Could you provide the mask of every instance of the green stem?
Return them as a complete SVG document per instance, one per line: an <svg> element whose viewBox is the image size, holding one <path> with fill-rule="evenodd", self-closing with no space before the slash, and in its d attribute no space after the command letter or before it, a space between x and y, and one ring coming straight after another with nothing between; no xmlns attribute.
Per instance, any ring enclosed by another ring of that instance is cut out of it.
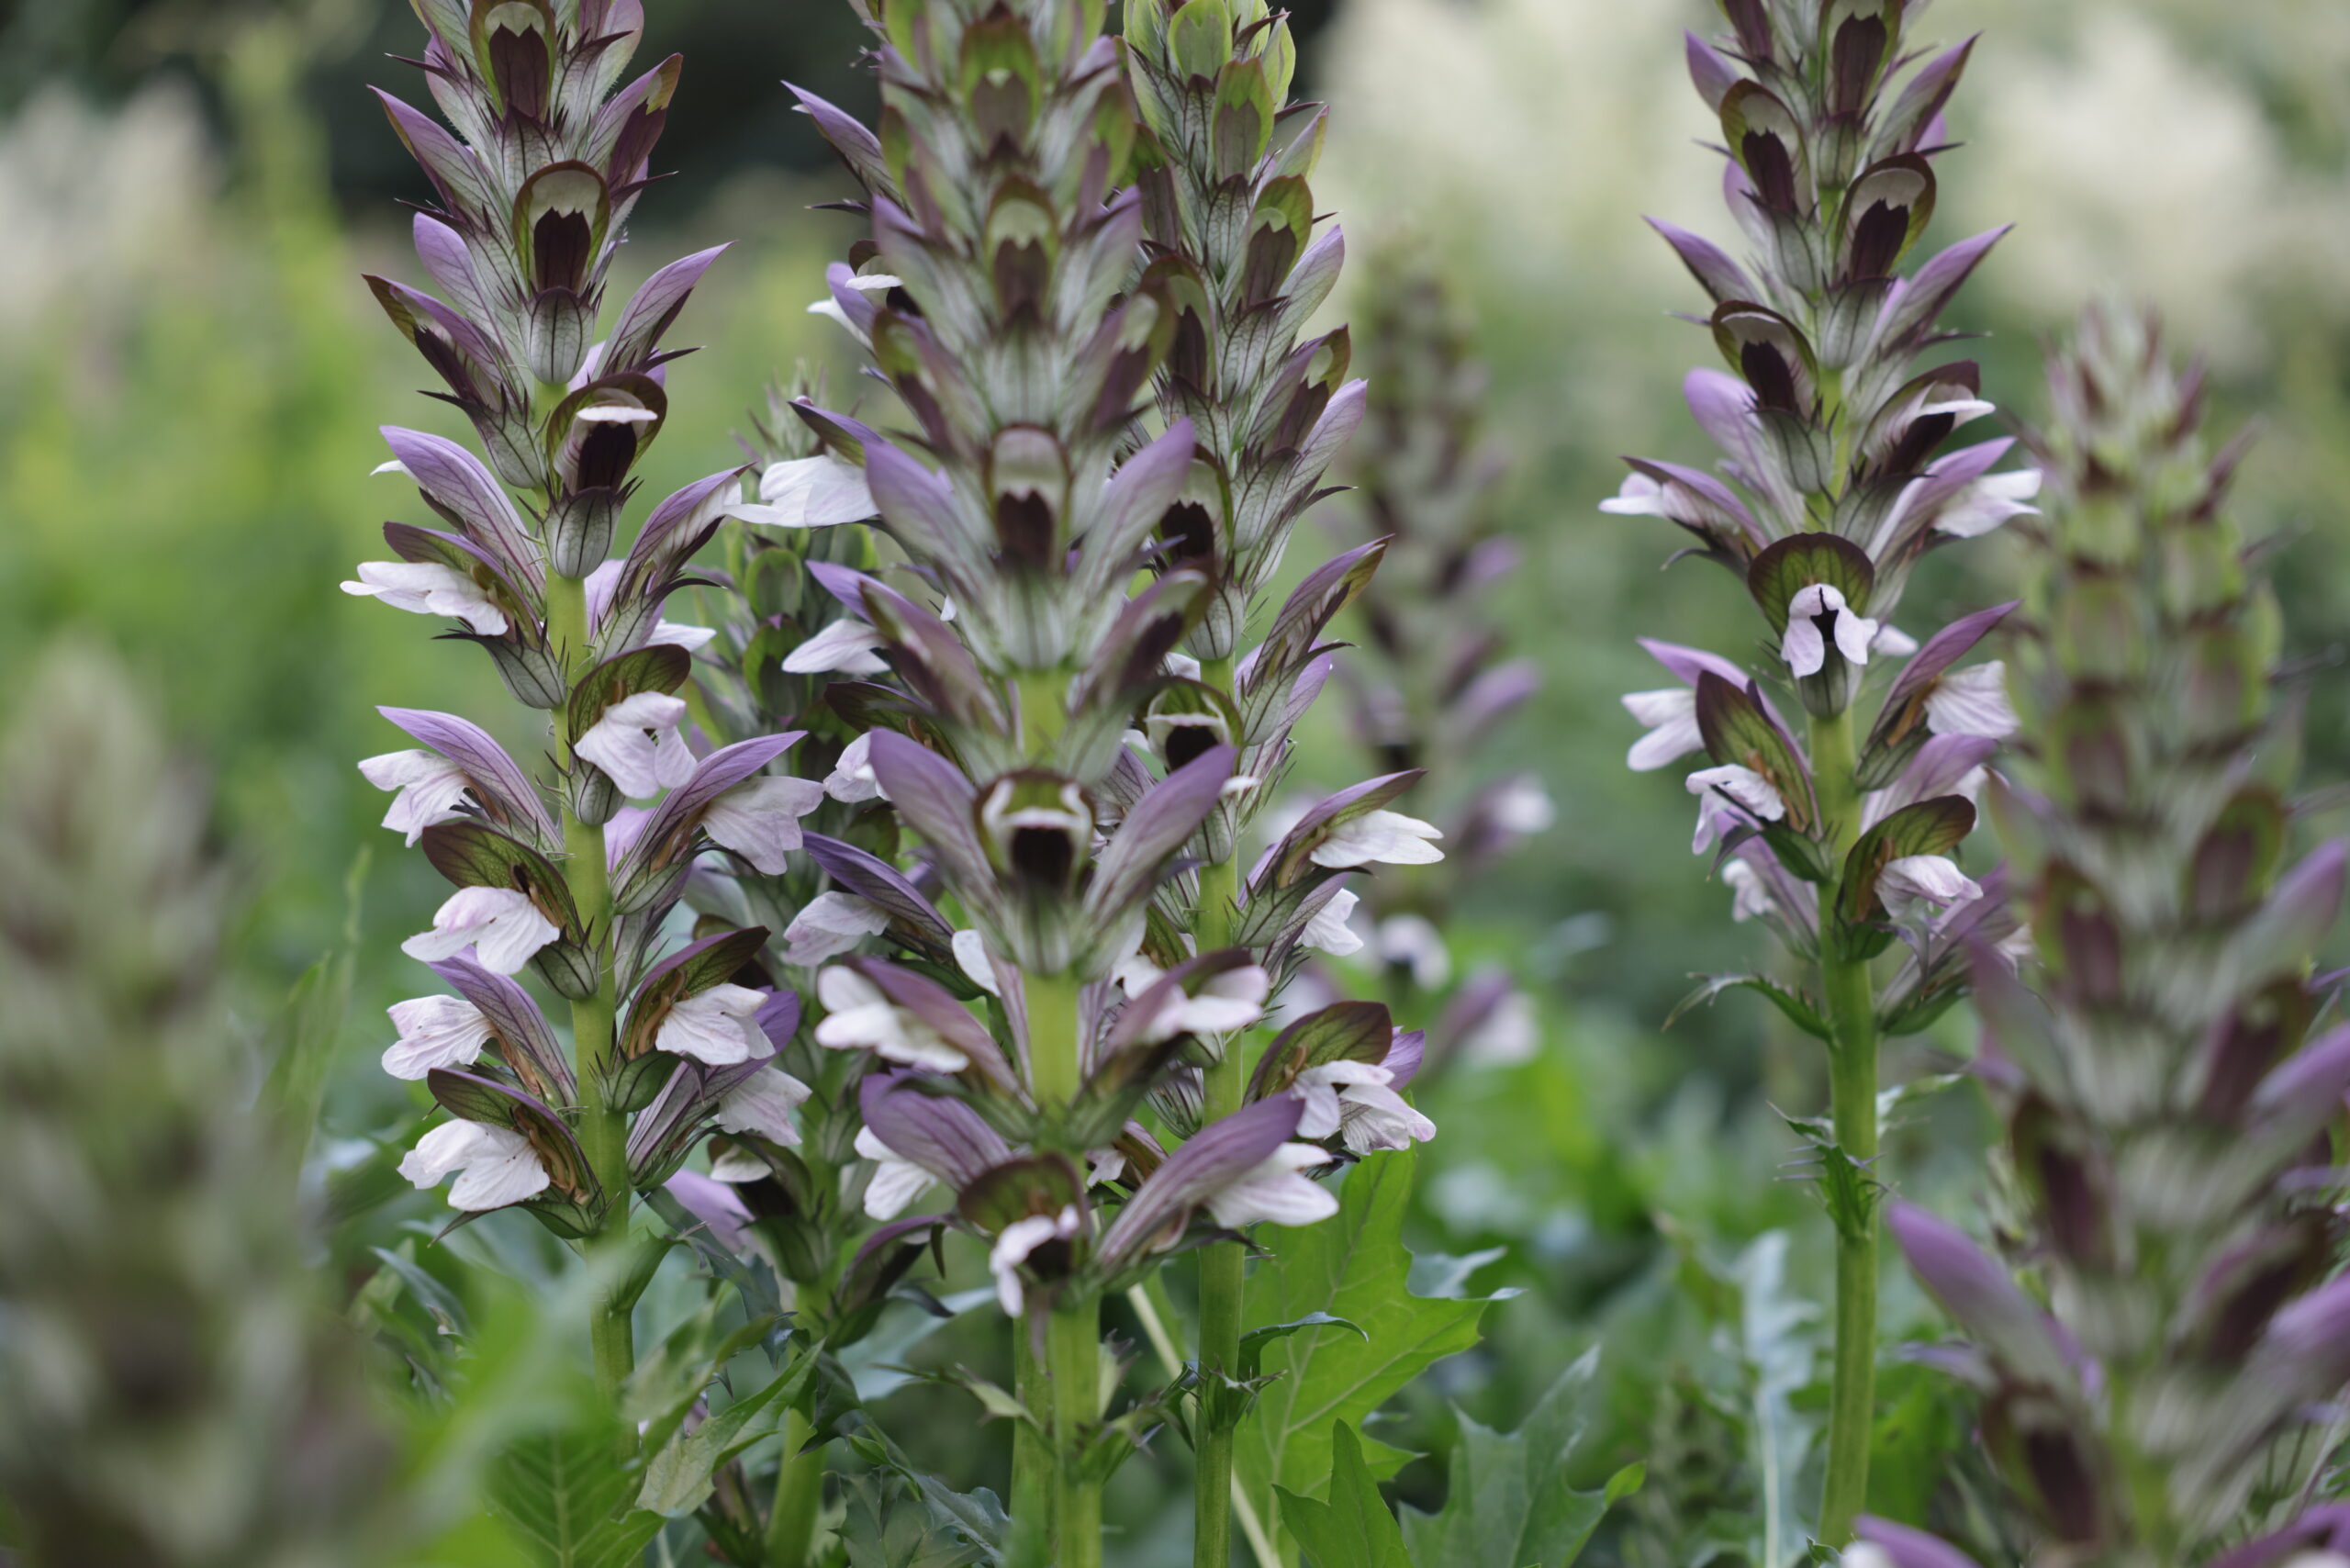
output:
<svg viewBox="0 0 2350 1568"><path fill-rule="evenodd" d="M822 1508L824 1458L822 1447L808 1449L812 1428L807 1417L796 1408L785 1413L778 1473L765 1540L765 1568L805 1568L814 1561L813 1545Z"/></svg>
<svg viewBox="0 0 2350 1568"><path fill-rule="evenodd" d="M1082 1445L1101 1414L1099 1296L1071 1292L1057 1299L1047 1323L1047 1362L1054 1450L1053 1515L1057 1568L1102 1568L1102 1482L1089 1473Z"/></svg>
<svg viewBox="0 0 2350 1568"><path fill-rule="evenodd" d="M1048 1517L1052 1505L1053 1450L1045 1431L1035 1422L1023 1419L1015 1427L1009 1509L1016 1529L1035 1531ZM1048 1379L1033 1346L1030 1321L1024 1316L1013 1320L1014 1391L1025 1408L1042 1421L1048 1406ZM1026 1561L1014 1552L1012 1562Z"/></svg>
<svg viewBox="0 0 2350 1568"><path fill-rule="evenodd" d="M1837 1226L1834 1359L1827 1468L1820 1514L1819 1539L1839 1549L1851 1540L1854 1518L1865 1508L1874 1413L1878 1249L1875 1204L1865 1196L1830 1210ZM1821 972L1831 1037L1831 1116L1835 1138L1845 1158L1866 1169L1878 1155L1877 1040L1874 988L1866 960L1844 954L1832 915L1821 922ZM1840 864L1858 836L1860 792L1854 771L1853 720L1849 709L1832 718L1812 717L1809 734L1814 781L1828 840ZM1834 908L1834 890L1823 889L1823 908Z"/></svg>
<svg viewBox="0 0 2350 1568"><path fill-rule="evenodd" d="M1215 1379L1237 1374L1245 1284L1245 1249L1240 1243L1219 1243L1199 1250L1199 1360L1202 1370L1194 1489L1195 1522L1194 1568L1230 1568L1234 1485L1233 1461L1237 1416L1237 1402L1221 1396ZM1195 934L1198 952L1207 953L1230 945L1237 890L1237 868L1228 858L1201 868ZM1203 1124L1209 1124L1240 1110L1246 1089L1246 1066L1237 1036L1203 1073ZM1232 659L1206 660L1201 672L1203 682L1229 695L1234 682Z"/></svg>
<svg viewBox="0 0 2350 1568"><path fill-rule="evenodd" d="M587 1257L600 1279L589 1328L596 1380L599 1390L615 1394L634 1369L632 1304L622 1299L632 1188L626 1155L628 1114L606 1099L617 1009L616 980L610 955L611 899L603 828L577 819L566 796L562 811L565 882L584 926L584 940L596 960L599 981L595 994L572 1004L574 1065L581 1097L577 1125L581 1148L604 1199L604 1207L586 1244ZM552 645L575 677L589 655L584 581L550 572L547 584L547 633Z"/></svg>

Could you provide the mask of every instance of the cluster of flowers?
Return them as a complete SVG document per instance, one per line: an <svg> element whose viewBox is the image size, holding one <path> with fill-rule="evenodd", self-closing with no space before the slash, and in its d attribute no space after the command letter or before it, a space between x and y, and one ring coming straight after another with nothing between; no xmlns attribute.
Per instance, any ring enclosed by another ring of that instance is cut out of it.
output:
<svg viewBox="0 0 2350 1568"><path fill-rule="evenodd" d="M1337 672L1350 697L1355 741L1383 767L1427 770L1423 790L1438 799L1449 857L1440 866L1376 881L1365 890L1369 946L1397 1010L1435 1007L1424 1079L1460 1060L1498 1063L1525 1059L1539 1044L1533 1003L1499 966L1458 977L1446 933L1460 891L1525 837L1549 828L1556 809L1536 778L1522 773L1494 778L1474 770L1475 754L1540 684L1532 660L1510 658L1488 599L1518 566L1519 547L1498 530L1494 499L1506 461L1483 430L1486 371L1472 355L1470 321L1430 257L1410 241L1391 240L1371 254L1359 295L1369 396L1364 435L1349 451L1350 524L1358 535L1386 540L1383 564L1353 608L1362 641Z"/></svg>
<svg viewBox="0 0 2350 1568"><path fill-rule="evenodd" d="M1720 49L1690 36L1689 68L1725 137L1725 197L1754 251L1747 265L1700 237L1660 221L1654 225L1715 303L1704 323L1729 369L1692 371L1684 388L1693 416L1722 453L1718 472L1642 459L1606 511L1667 518L1745 584L1767 627L1769 655L1759 673L1701 649L1645 644L1676 684L1624 699L1648 733L1630 753L1631 767L1653 770L1701 751L1710 762L1686 778L1699 803L1694 849L1716 857L1740 918L1760 917L1820 975L1820 997L1740 976L1831 1047L1834 1093L1830 1128L1818 1132L1824 1190L1839 1235L1837 1359L1821 1539L1841 1545L1864 1493L1874 1353L1875 1212L1866 1169L1878 1150L1878 1038L1919 1029L1965 991L1968 946L2012 935L2004 899L1961 870L1953 856L1973 827L1986 764L2016 725L1998 664L1959 665L2014 606L1963 616L1919 643L1892 623L1908 578L1922 554L2030 511L2037 473L1993 471L2012 442L1996 440L1936 455L1953 431L1990 412L1974 363L1914 364L1943 340L1938 319L1999 234L1972 238L1901 274L1933 210L1943 112L1972 45L1925 55L1905 52L1911 0L1723 0L1732 35ZM1868 676L1903 659L1864 732L1854 722ZM1908 950L1900 972L1880 987L1870 964L1898 938ZM1799 738L1764 683L1791 697L1808 722Z"/></svg>
<svg viewBox="0 0 2350 1568"><path fill-rule="evenodd" d="M1942 1358L1984 1394L1981 1438L2032 1518L2046 1561L2269 1563L2344 1541L2340 1507L2308 1509L2338 1436L2336 1402L2350 1376L2350 1282L2333 1273L2344 1232L2332 1137L2350 1080L2350 1028L2311 1036L2340 977L2310 978L2310 957L2335 919L2344 879L2345 846L2334 841L2289 866L2291 722L2271 697L2277 610L2223 503L2239 448L2210 457L2200 436L2201 378L2173 370L2150 319L2094 312L2050 368L2055 417L2033 442L2049 483L2046 521L2031 532L2040 565L2012 687L2025 723L2028 786L1992 797L2037 937L2036 996L1978 943L1973 967L1986 1036L1978 1071L2006 1116L2009 1212L1997 1228L2032 1292L1951 1224L1897 1204L1888 1223L1919 1277L1974 1340ZM1917 1532L1871 1520L1863 1532L1906 1568L1954 1568L1965 1559Z"/></svg>
<svg viewBox="0 0 2350 1568"><path fill-rule="evenodd" d="M1317 238L1307 187L1319 121L1276 143L1292 53L1285 23L1249 3L1130 6L1125 50L1078 0L993 5L898 0L875 17L883 106L878 134L811 95L801 102L865 189L868 225L820 308L854 333L913 425L893 435L805 399L791 408L821 449L769 466L744 520L767 532L878 518L872 570L810 558L807 569L843 612L788 659L858 733L825 785L841 801L879 800L921 845L912 868L830 836L810 842L835 886L803 913L800 960L842 952L817 978L820 1045L867 1050L888 1069L864 1081L862 1150L881 1163L866 1203L884 1215L936 1182L956 1193L950 1221L984 1240L1004 1308L1038 1325L1050 1377L1037 1380L1066 1480L1100 1419L1098 1300L1142 1280L1174 1249L1205 1244L1231 1266L1227 1282L1203 1284L1203 1366L1229 1379L1237 1360L1239 1228L1326 1217L1336 1201L1304 1172L1434 1132L1402 1098L1422 1047L1379 1003L1345 1002L1292 1019L1250 1068L1242 1045L1309 949L1349 946L1348 872L1438 859L1434 826L1387 809L1416 775L1380 778L1313 804L1242 873L1238 857L1332 660L1321 634L1377 566L1377 543L1313 571L1243 649L1292 530L1364 406L1342 331L1301 342L1299 330L1333 282L1343 245L1335 229ZM1098 1498L1073 1485L1054 1508L1065 1562L1098 1561ZM1209 1428L1227 1434L1245 1404L1208 1400ZM1199 1487L1221 1507L1229 1482L1210 1469Z"/></svg>
<svg viewBox="0 0 2350 1568"><path fill-rule="evenodd" d="M415 218L417 252L441 296L371 278L377 297L478 431L487 464L458 443L415 431L386 429L393 461L446 529L386 524L393 561L363 565L346 590L462 624L453 635L485 648L517 700L549 716L554 777L534 781L480 725L444 712L384 711L419 745L366 760L362 773L395 796L386 820L458 888L405 951L431 965L453 992L398 1003L386 1070L424 1083L453 1119L429 1131L400 1169L421 1187L454 1175L451 1204L471 1213L519 1204L566 1238L624 1238L632 1194L659 1187L712 1128L789 1142L804 1086L772 1063L795 1029L800 1003L764 976L762 928L717 929L664 954L671 913L703 852L780 872L821 790L765 771L800 737L765 734L698 756L683 734L692 653L711 633L663 621L663 606L738 492L738 470L709 476L654 507L623 555L612 554L617 523L637 489L631 472L666 417L665 335L717 252L691 255L652 274L598 340L605 280L679 75L676 58L618 85L643 22L635 0L487 6L426 0L426 82L458 135L391 96L384 105L434 186L440 207ZM614 1301L599 1325L599 1372L610 1382L628 1372L626 1303ZM517 975L529 969L571 1005L571 1053Z"/></svg>

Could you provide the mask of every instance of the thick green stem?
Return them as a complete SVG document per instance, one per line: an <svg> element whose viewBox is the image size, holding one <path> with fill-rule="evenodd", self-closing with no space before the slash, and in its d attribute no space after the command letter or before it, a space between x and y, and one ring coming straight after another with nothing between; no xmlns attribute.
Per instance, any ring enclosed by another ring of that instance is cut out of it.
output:
<svg viewBox="0 0 2350 1568"><path fill-rule="evenodd" d="M1069 1293L1056 1302L1047 1322L1047 1363L1054 1454L1053 1516L1057 1568L1102 1568L1102 1482L1091 1474L1084 1451L1085 1439L1101 1415L1099 1296Z"/></svg>
<svg viewBox="0 0 2350 1568"><path fill-rule="evenodd" d="M1194 1568L1229 1568L1231 1551L1234 1443L1237 1420L1226 1414L1233 1402L1217 1395L1215 1378L1237 1375L1245 1285L1245 1248L1237 1243L1219 1243L1199 1250L1199 1361L1203 1372L1194 1488L1195 1518ZM1237 868L1227 859L1201 868L1194 937L1202 954L1230 946L1237 889ZM1246 1067L1237 1037L1226 1040L1222 1054L1203 1073L1203 1123L1210 1123L1240 1110L1246 1089ZM1205 662L1201 677L1205 683L1229 695L1233 686L1233 662L1228 658Z"/></svg>
<svg viewBox="0 0 2350 1568"><path fill-rule="evenodd" d="M806 1568L814 1561L813 1545L822 1508L824 1458L822 1447L808 1448L812 1430L808 1418L797 1409L787 1411L783 1426L778 1473L765 1539L766 1568Z"/></svg>
<svg viewBox="0 0 2350 1568"><path fill-rule="evenodd" d="M1850 1203L1830 1205L1837 1226L1834 1361L1827 1466L1818 1538L1838 1549L1851 1540L1854 1518L1865 1508L1873 1427L1878 1271L1877 1225L1874 1203L1861 1193ZM1867 962L1841 951L1832 914L1822 920L1822 981L1831 1036L1831 1118L1836 1140L1844 1157L1865 1169L1877 1156L1878 1137L1875 994ZM1819 808L1840 865L1857 837L1861 792L1854 776L1853 717L1848 710L1832 718L1813 717L1809 730L1811 759ZM1832 908L1833 890L1822 890L1823 908Z"/></svg>
<svg viewBox="0 0 2350 1568"><path fill-rule="evenodd" d="M1036 1539L1046 1538L1041 1523L1048 1519L1052 1506L1054 1452L1045 1430L1024 1419L1015 1426L1011 1486L1011 1516L1018 1529L1036 1531ZM1024 1316L1013 1320L1014 1390L1024 1407L1041 1421L1046 1417L1049 1404L1048 1379L1033 1346L1031 1323Z"/></svg>
<svg viewBox="0 0 2350 1568"><path fill-rule="evenodd" d="M599 1273L599 1294L590 1321L594 1372L599 1390L616 1394L635 1367L631 1304L622 1298L632 1188L626 1154L628 1114L607 1102L607 1070L613 1047L617 998L611 954L611 898L603 828L577 819L566 797L562 812L566 887L585 928L584 939L596 962L599 980L595 995L572 1003L573 1055L581 1098L577 1125L581 1148L604 1198L603 1210L585 1247L590 1265ZM548 639L576 678L589 651L584 585L580 579L550 573L547 585Z"/></svg>

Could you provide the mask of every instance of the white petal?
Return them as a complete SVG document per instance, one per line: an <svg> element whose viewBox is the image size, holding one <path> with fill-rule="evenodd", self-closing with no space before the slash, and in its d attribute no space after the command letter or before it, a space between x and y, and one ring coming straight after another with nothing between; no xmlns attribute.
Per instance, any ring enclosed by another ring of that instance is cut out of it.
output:
<svg viewBox="0 0 2350 1568"><path fill-rule="evenodd" d="M718 634L716 628L659 621L647 641L649 644L665 644L677 646L689 652L697 650L713 641Z"/></svg>
<svg viewBox="0 0 2350 1568"><path fill-rule="evenodd" d="M803 834L799 821L824 801L823 787L811 779L763 776L729 790L704 810L700 824L713 841L744 857L762 875L778 875L788 869L789 853L801 847Z"/></svg>
<svg viewBox="0 0 2350 1568"><path fill-rule="evenodd" d="M471 578L441 563L368 563L360 564L357 580L341 583L342 591L356 596L375 596L392 607L416 613L463 619L478 633L494 636L508 631L508 618Z"/></svg>
<svg viewBox="0 0 2350 1568"><path fill-rule="evenodd" d="M870 734L859 735L844 748L834 769L824 781L825 791L831 797L845 803L854 803L881 798L882 792L869 761Z"/></svg>
<svg viewBox="0 0 2350 1568"><path fill-rule="evenodd" d="M474 1159L480 1145L480 1134L487 1130L481 1124L452 1120L433 1127L420 1137L416 1146L401 1159L397 1172L420 1189L431 1187Z"/></svg>
<svg viewBox="0 0 2350 1568"><path fill-rule="evenodd" d="M1358 894L1343 888L1332 895L1309 919L1299 938L1300 945L1337 957L1344 957L1362 949L1364 938L1348 924L1359 903Z"/></svg>
<svg viewBox="0 0 2350 1568"><path fill-rule="evenodd" d="M1974 538L1991 532L2017 515L2037 514L2038 509L2028 503L2041 489L2042 475L2036 468L1986 475L1966 487L1943 508L1933 525L1936 531L1957 538Z"/></svg>
<svg viewBox="0 0 2350 1568"><path fill-rule="evenodd" d="M433 930L403 942L403 951L424 961L439 961L474 945L479 963L496 972L509 975L519 971L534 954L561 935L558 927L544 918L525 895L514 890L474 887L458 890L435 913Z"/></svg>
<svg viewBox="0 0 2350 1568"><path fill-rule="evenodd" d="M552 1184L549 1173L534 1149L520 1135L505 1128L484 1126L483 1145L450 1188L449 1202L453 1207L471 1211L490 1210L522 1202L546 1190Z"/></svg>
<svg viewBox="0 0 2350 1568"><path fill-rule="evenodd" d="M1377 931L1379 956L1384 964L1408 969L1415 983L1421 991L1439 991L1450 978L1452 966L1449 949L1437 927L1423 916L1404 913L1382 922Z"/></svg>
<svg viewBox="0 0 2350 1568"><path fill-rule="evenodd" d="M1646 475L1635 472L1628 476L1621 486L1617 496L1601 502L1598 510L1616 515L1666 516L1662 499L1662 486Z"/></svg>
<svg viewBox="0 0 2350 1568"><path fill-rule="evenodd" d="M1878 879L1877 892L1897 922L1975 902L1983 895L1983 890L1947 857L1930 855L1898 857L1886 865Z"/></svg>
<svg viewBox="0 0 2350 1568"><path fill-rule="evenodd" d="M1689 792L1704 799L1716 790L1750 813L1764 821L1777 821L1785 816L1785 803L1775 789L1761 774L1737 764L1702 769L1689 775L1684 784Z"/></svg>
<svg viewBox="0 0 2350 1568"><path fill-rule="evenodd" d="M1297 1172L1329 1162L1327 1155L1310 1143L1289 1143L1208 1200L1207 1205L1219 1225L1234 1229L1260 1221L1291 1226L1315 1223L1337 1213L1336 1195Z"/></svg>
<svg viewBox="0 0 2350 1568"><path fill-rule="evenodd" d="M811 900L786 927L786 963L811 969L853 949L863 937L878 935L888 928L889 916L880 907L856 895L831 890Z"/></svg>
<svg viewBox="0 0 2350 1568"><path fill-rule="evenodd" d="M805 1083L769 1064L760 1068L721 1099L715 1112L715 1124L722 1131L757 1135L781 1145L795 1145L800 1140L790 1114L809 1098L811 1091Z"/></svg>
<svg viewBox="0 0 2350 1568"><path fill-rule="evenodd" d="M480 1010L457 996L437 995L397 1002L387 1011L399 1037L382 1058L383 1069L393 1078L412 1081L423 1080L432 1069L467 1066L477 1060L492 1035L492 1028Z"/></svg>
<svg viewBox="0 0 2350 1568"><path fill-rule="evenodd" d="M1338 824L1308 857L1314 864L1330 868L1346 868L1373 863L1402 865L1436 863L1444 859L1443 853L1428 841L1444 836L1432 823L1394 812L1375 810Z"/></svg>
<svg viewBox="0 0 2350 1568"><path fill-rule="evenodd" d="M957 930L951 939L951 947L958 967L965 975L984 992L1000 997L1002 992L982 937L976 930Z"/></svg>
<svg viewBox="0 0 2350 1568"><path fill-rule="evenodd" d="M1995 661L1944 673L1929 690L1924 704L1930 729L1940 734L2003 739L2016 733L2020 722L2007 694L2003 661Z"/></svg>
<svg viewBox="0 0 2350 1568"><path fill-rule="evenodd" d="M1834 636L1839 650L1847 661L1856 666L1866 665L1871 647L1880 629L1880 622L1847 610L1837 614L1834 623Z"/></svg>
<svg viewBox="0 0 2350 1568"><path fill-rule="evenodd" d="M713 1066L738 1065L767 1050L768 1043L755 1016L766 999L762 993L741 986L722 983L673 1005L655 1031L655 1045L659 1049Z"/></svg>
<svg viewBox="0 0 2350 1568"><path fill-rule="evenodd" d="M601 769L627 799L644 799L689 780L696 763L677 730L688 712L687 703L673 696L651 691L635 693L608 706L592 728L573 745L574 753Z"/></svg>
<svg viewBox="0 0 2350 1568"><path fill-rule="evenodd" d="M1917 652L1920 644L1916 640L1887 622L1880 623L1873 644L1874 650L1896 657L1905 657Z"/></svg>
<svg viewBox="0 0 2350 1568"><path fill-rule="evenodd" d="M866 521L877 512L862 469L828 453L772 465L762 474L759 489L762 505L736 507L729 514L761 527L817 528Z"/></svg>
<svg viewBox="0 0 2350 1568"><path fill-rule="evenodd" d="M872 652L884 644L881 636L867 623L849 617L834 621L800 644L781 661L784 671L794 674L831 672L874 674L886 672L890 666Z"/></svg>
<svg viewBox="0 0 2350 1568"><path fill-rule="evenodd" d="M1797 678L1804 678L1817 674L1825 665L1825 642L1814 620L1807 616L1797 616L1791 613L1782 642L1781 657Z"/></svg>
<svg viewBox="0 0 2350 1568"><path fill-rule="evenodd" d="M1341 1130L1346 1148L1360 1155L1376 1151L1401 1149L1433 1137L1437 1131L1435 1124L1386 1085L1364 1082L1340 1092L1344 1109Z"/></svg>

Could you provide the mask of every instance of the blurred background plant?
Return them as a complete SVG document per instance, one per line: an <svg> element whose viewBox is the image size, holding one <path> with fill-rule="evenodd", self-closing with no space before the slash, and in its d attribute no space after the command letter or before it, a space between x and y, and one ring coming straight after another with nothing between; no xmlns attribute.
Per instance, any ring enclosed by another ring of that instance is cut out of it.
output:
<svg viewBox="0 0 2350 1568"><path fill-rule="evenodd" d="M1485 1315L1486 1341L1421 1380L1378 1424L1383 1440L1437 1455L1401 1473L1404 1495L1429 1504L1466 1420L1508 1432L1583 1347L1606 1343L1571 1479L1585 1487L1646 1453L1651 1484L1593 1549L1609 1562L1785 1561L1764 1504L1819 1424L1814 1336L1825 1260L1797 1184L1759 1180L1794 1144L1769 1107L1816 1103L1823 1065L1802 1039L1739 1010L1701 1011L1660 1032L1692 969L1738 969L1762 948L1718 920L1719 891L1685 876L1686 803L1624 772L1620 692L1649 682L1636 633L1698 644L1743 610L1730 583L1661 577L1648 530L1591 512L1627 450L1700 462L1676 389L1705 343L1668 314L1688 293L1637 214L1696 225L1718 206L1713 155L1690 144L1679 28L1717 25L1703 0L1340 0L1296 6L1303 94L1335 105L1316 205L1342 211L1358 251L1404 233L1455 291L1468 355L1490 367L1484 427L1512 455L1483 515L1524 553L1483 610L1542 683L1478 760L1480 778L1529 774L1557 804L1559 822L1453 889L1455 974L1498 965L1528 996L1541 1048L1526 1060L1447 1075L1424 1106L1449 1134L1422 1159L1411 1234L1450 1261L1422 1286L1525 1292ZM354 914L346 888L382 808L347 763L379 747L370 703L496 708L488 669L333 591L393 502L368 484L378 419L419 382L405 346L382 330L359 274L391 266L420 185L362 84L408 90L414 17L393 0L51 0L0 20L0 652L15 670L67 626L113 644L159 722L215 763L216 818L260 896L225 935L229 995L277 997L356 921L372 951L423 925L441 892L423 866L382 863ZM2289 647L2319 654L2305 735L2312 780L2343 777L2350 743L2331 643L2350 614L2350 299L2333 283L2350 256L2350 12L2317 4L2217 8L2200 0L1939 0L1921 25L1950 42L1984 28L1942 195L1952 233L2020 220L1960 313L1988 386L2028 403L2040 337L2100 287L2147 297L2212 364L2216 422L2257 409L2266 433L2234 495L2248 532L2292 536L2278 586ZM779 78L869 116L874 97L846 6L666 0L643 49L686 51L689 85L663 144L679 175L634 251L656 258L733 239L677 340L706 344L644 475L657 495L728 461L770 374L802 355L849 375L835 331L804 314L841 235L803 208L849 189ZM319 1245L341 1279L380 1280L379 1246L450 1286L534 1256L496 1221L431 1249L430 1200L396 1193L385 1153L412 1130L413 1107L372 1071L382 1009L417 980L378 965L358 974L315 1148L338 1223ZM1942 1379L1887 1370L1873 1508L1999 1556L1989 1483L1958 1448L1973 1415ZM1972 1094L1948 1094L1898 1137L1904 1195L1963 1214L1992 1121ZM1144 1460L1121 1473L1109 1508L1135 1524L1118 1562L1183 1561L1174 1481ZM931 1398L881 1366L961 1353L917 1308L898 1305L857 1380L869 1398ZM1998 543L1909 590L1919 618L2007 598L2020 567ZM1359 757L1335 702L1303 734L1297 788L1348 782ZM1923 1296L1888 1274L1884 1331L1895 1341L1940 1332ZM1327 310L1371 357L1362 265ZM977 1449L965 1428L924 1436L921 1463L951 1471ZM412 1287L387 1311L429 1347L444 1337ZM1920 1052L1968 1053L1957 1015Z"/></svg>

